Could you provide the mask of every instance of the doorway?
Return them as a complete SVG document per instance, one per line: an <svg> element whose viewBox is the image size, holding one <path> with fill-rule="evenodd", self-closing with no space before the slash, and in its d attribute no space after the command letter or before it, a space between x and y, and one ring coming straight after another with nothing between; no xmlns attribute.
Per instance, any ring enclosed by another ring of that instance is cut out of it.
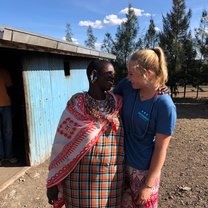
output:
<svg viewBox="0 0 208 208"><path fill-rule="evenodd" d="M14 165L17 166L21 166L30 165L29 163L29 159L28 154L29 152L27 136L26 113L25 108L25 103L24 90L22 74L22 67L23 69L22 63L23 51L13 49L1 48L0 49L0 53L1 61L5 67L9 72L10 73L13 84L11 96L12 104L13 126L13 147L14 155L18 160L17 164Z"/></svg>

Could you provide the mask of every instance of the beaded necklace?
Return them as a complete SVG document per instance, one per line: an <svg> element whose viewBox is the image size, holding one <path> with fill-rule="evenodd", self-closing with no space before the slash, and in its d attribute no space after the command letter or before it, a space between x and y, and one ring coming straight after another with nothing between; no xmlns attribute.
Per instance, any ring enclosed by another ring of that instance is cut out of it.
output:
<svg viewBox="0 0 208 208"><path fill-rule="evenodd" d="M85 95L85 104L84 102L86 113L90 115L91 115L96 118L104 118L114 111L115 109L115 102L113 96L108 93L106 93L106 97L105 100L97 100L93 98L86 92Z"/></svg>

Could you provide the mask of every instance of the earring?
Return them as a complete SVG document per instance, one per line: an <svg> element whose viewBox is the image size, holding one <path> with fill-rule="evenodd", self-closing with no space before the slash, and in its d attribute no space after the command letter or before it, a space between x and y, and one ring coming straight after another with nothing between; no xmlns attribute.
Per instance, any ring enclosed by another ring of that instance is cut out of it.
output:
<svg viewBox="0 0 208 208"><path fill-rule="evenodd" d="M94 76L92 73L90 76L90 80L93 85L97 79L97 76Z"/></svg>
<svg viewBox="0 0 208 208"><path fill-rule="evenodd" d="M92 83L93 79L93 74L91 74L90 76L90 80Z"/></svg>
<svg viewBox="0 0 208 208"><path fill-rule="evenodd" d="M93 85L97 79L96 75L92 81Z"/></svg>

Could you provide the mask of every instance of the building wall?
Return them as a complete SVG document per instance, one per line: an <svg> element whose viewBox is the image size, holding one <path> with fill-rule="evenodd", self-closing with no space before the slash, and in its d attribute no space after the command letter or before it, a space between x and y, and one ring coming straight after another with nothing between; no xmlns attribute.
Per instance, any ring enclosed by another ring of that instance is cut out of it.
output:
<svg viewBox="0 0 208 208"><path fill-rule="evenodd" d="M65 107L67 102L72 95L77 92L87 90L88 88L88 83L86 75L86 68L89 61L85 58L79 59L75 57L68 60L65 58L67 57L45 54L38 54L34 55L30 55L26 56L23 62L23 80L25 95L26 112L29 150L29 155L30 165L35 165L45 161L49 157L57 126L61 115ZM64 61L69 61L70 65L70 76L65 76L64 69Z"/></svg>

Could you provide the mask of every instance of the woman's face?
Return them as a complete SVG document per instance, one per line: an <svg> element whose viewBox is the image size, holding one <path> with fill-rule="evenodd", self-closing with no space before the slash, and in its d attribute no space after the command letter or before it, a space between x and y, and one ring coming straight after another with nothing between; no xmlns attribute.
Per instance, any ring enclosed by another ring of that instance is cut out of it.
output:
<svg viewBox="0 0 208 208"><path fill-rule="evenodd" d="M98 75L97 83L102 90L104 91L108 91L113 87L114 81L115 72L114 68L112 64L107 64L103 69Z"/></svg>
<svg viewBox="0 0 208 208"><path fill-rule="evenodd" d="M134 89L139 89L144 86L145 81L144 76L137 68L136 70L136 66L138 65L136 61L130 61L128 65L128 78L131 82L133 90Z"/></svg>

